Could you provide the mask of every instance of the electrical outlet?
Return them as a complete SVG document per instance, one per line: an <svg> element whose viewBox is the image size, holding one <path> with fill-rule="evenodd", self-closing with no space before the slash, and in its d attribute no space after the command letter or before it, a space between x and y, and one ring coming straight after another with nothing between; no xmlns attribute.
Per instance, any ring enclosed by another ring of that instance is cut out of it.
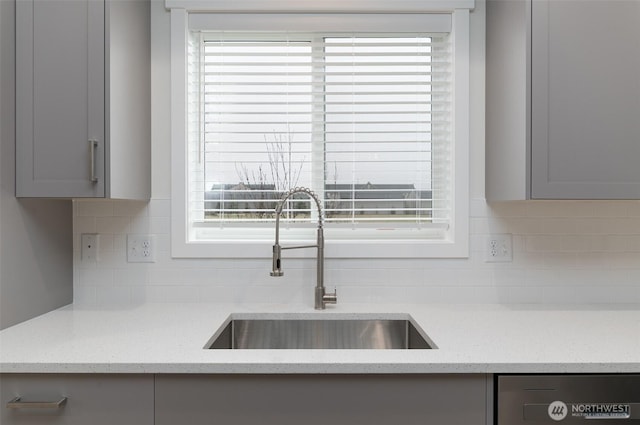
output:
<svg viewBox="0 0 640 425"><path fill-rule="evenodd" d="M155 262L155 254L156 248L155 235L149 235L127 234L127 262L146 262L151 263Z"/></svg>
<svg viewBox="0 0 640 425"><path fill-rule="evenodd" d="M511 262L513 258L512 245L512 234L495 234L487 236L486 241L485 253L486 255L485 262Z"/></svg>
<svg viewBox="0 0 640 425"><path fill-rule="evenodd" d="M83 262L97 262L98 260L99 238L99 234L81 234L81 258Z"/></svg>

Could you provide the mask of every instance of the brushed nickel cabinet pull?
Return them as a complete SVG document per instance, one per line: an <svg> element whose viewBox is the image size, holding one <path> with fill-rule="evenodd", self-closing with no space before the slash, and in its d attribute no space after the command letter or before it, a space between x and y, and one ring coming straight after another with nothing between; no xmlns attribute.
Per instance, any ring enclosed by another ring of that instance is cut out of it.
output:
<svg viewBox="0 0 640 425"><path fill-rule="evenodd" d="M67 401L67 397L62 397L59 401L47 402L37 401L31 402L21 401L21 397L17 397L7 402L6 407L12 409L56 409L60 408L65 405Z"/></svg>
<svg viewBox="0 0 640 425"><path fill-rule="evenodd" d="M98 146L98 141L96 140L89 140L90 146L90 180L93 184L98 182L98 177L96 176L96 172L95 168L96 164L96 159L95 157L96 153L96 149Z"/></svg>

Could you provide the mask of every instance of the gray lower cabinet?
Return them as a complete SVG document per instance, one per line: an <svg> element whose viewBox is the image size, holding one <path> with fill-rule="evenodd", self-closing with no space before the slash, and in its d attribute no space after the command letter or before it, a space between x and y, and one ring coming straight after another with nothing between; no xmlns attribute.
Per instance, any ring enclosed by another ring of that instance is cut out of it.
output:
<svg viewBox="0 0 640 425"><path fill-rule="evenodd" d="M613 2L606 0L574 1L527 0L487 0L486 85L486 187L488 200L553 199L640 199L640 79L640 2L631 0Z"/></svg>
<svg viewBox="0 0 640 425"><path fill-rule="evenodd" d="M490 378L486 375L455 375L157 375L155 390L155 425L202 425L206 424L317 425L376 425L380 424L397 425L476 425L489 424L491 392Z"/></svg>
<svg viewBox="0 0 640 425"><path fill-rule="evenodd" d="M491 375L476 374L394 375L238 375L68 374L2 374L0 378L0 424L5 425L53 424L58 425L209 425L213 424L306 425L398 425L488 425L493 423L493 380Z"/></svg>
<svg viewBox="0 0 640 425"><path fill-rule="evenodd" d="M0 408L0 424L5 425L20 425L43 424L68 425L154 425L154 379L153 375L84 374L77 375L2 374L0 378L0 392L2 404Z"/></svg>
<svg viewBox="0 0 640 425"><path fill-rule="evenodd" d="M77 198L86 197L136 199L148 199L150 194L150 2L143 0L19 0L16 4L16 196L24 197Z"/></svg>

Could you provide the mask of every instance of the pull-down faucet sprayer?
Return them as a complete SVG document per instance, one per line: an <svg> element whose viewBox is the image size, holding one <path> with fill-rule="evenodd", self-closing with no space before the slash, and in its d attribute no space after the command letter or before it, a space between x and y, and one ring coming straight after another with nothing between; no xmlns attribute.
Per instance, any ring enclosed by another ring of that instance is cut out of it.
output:
<svg viewBox="0 0 640 425"><path fill-rule="evenodd" d="M316 194L308 188L297 187L285 193L276 206L275 242L273 248L272 270L270 275L276 277L284 276L281 266L281 251L288 249L317 248L317 282L315 290L315 309L325 309L326 304L335 304L337 301L337 292L327 293L324 286L324 248L323 219L321 202ZM317 240L315 245L309 245L285 247L281 247L279 241L279 233L280 219L285 203L290 197L297 193L303 193L309 196L315 202L318 212Z"/></svg>

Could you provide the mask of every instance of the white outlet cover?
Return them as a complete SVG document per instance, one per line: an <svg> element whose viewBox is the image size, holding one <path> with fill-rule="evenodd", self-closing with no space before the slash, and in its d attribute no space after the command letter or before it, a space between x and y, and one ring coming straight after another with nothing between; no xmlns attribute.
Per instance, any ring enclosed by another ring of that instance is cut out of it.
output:
<svg viewBox="0 0 640 425"><path fill-rule="evenodd" d="M155 262L156 244L156 240L155 235L143 234L127 234L127 261L131 263L151 263Z"/></svg>
<svg viewBox="0 0 640 425"><path fill-rule="evenodd" d="M81 234L81 258L82 262L98 262L99 238L99 234Z"/></svg>
<svg viewBox="0 0 640 425"><path fill-rule="evenodd" d="M507 233L508 234L491 234L486 237L485 248L485 262L509 262L513 261L513 250L512 235Z"/></svg>

